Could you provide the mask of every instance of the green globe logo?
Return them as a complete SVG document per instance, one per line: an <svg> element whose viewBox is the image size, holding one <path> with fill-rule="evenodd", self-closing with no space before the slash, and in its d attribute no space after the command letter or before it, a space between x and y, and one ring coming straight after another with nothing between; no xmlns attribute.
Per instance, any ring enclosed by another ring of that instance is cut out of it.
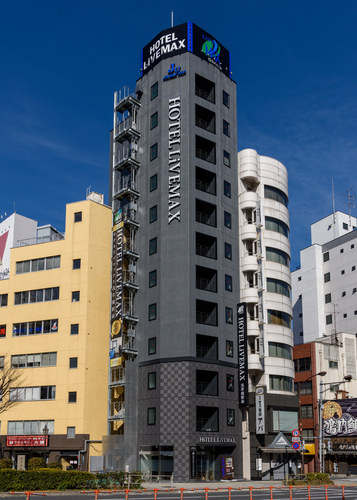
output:
<svg viewBox="0 0 357 500"><path fill-rule="evenodd" d="M202 46L202 50L204 54L211 58L215 60L216 63L219 63L220 50L221 50L219 45L218 44L215 40L207 40Z"/></svg>

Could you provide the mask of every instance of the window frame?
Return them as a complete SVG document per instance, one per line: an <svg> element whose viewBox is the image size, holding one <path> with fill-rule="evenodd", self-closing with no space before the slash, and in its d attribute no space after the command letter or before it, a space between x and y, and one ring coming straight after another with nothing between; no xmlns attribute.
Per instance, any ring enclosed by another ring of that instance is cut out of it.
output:
<svg viewBox="0 0 357 500"><path fill-rule="evenodd" d="M82 222L82 211L78 212L75 212L74 215L74 223L81 222Z"/></svg>
<svg viewBox="0 0 357 500"><path fill-rule="evenodd" d="M230 123L224 119L223 120L223 134L228 137L230 137Z"/></svg>
<svg viewBox="0 0 357 500"><path fill-rule="evenodd" d="M157 319L157 304L155 303L149 305L149 321L153 321Z"/></svg>
<svg viewBox="0 0 357 500"><path fill-rule="evenodd" d="M68 394L68 404L73 404L77 403L77 391L69 391Z"/></svg>
<svg viewBox="0 0 357 500"><path fill-rule="evenodd" d="M80 258L78 259L73 259L73 265L72 269L75 270L81 269L81 260Z"/></svg>
<svg viewBox="0 0 357 500"><path fill-rule="evenodd" d="M149 273L149 288L151 288L157 286L157 271L156 269L150 272ZM154 278L152 281L152 277ZM153 280L153 284L152 282Z"/></svg>
<svg viewBox="0 0 357 500"><path fill-rule="evenodd" d="M230 95L224 90L222 90L222 104L228 108L230 108Z"/></svg>
<svg viewBox="0 0 357 500"><path fill-rule="evenodd" d="M151 146L150 147L150 161L152 161L158 158L158 144L157 142Z"/></svg>
<svg viewBox="0 0 357 500"><path fill-rule="evenodd" d="M232 217L230 213L226 211L224 211L224 226L230 229L232 229Z"/></svg>
<svg viewBox="0 0 357 500"><path fill-rule="evenodd" d="M229 181L224 180L224 196L225 196L229 198L231 198L231 183L227 182Z"/></svg>
<svg viewBox="0 0 357 500"><path fill-rule="evenodd" d="M155 237L149 240L149 255L153 255L157 253L157 237Z"/></svg>
<svg viewBox="0 0 357 500"><path fill-rule="evenodd" d="M149 215L149 222L150 224L156 221L157 221L157 205L154 205L154 206L150 208Z"/></svg>
<svg viewBox="0 0 357 500"><path fill-rule="evenodd" d="M151 101L157 97L158 95L158 80L156 83L151 86L151 94L150 92L151 97Z"/></svg>
<svg viewBox="0 0 357 500"><path fill-rule="evenodd" d="M152 192L157 189L157 183L158 175L157 173L150 177L150 192Z"/></svg>
<svg viewBox="0 0 357 500"><path fill-rule="evenodd" d="M158 111L157 111L151 115L150 118L150 130L152 130L158 126Z"/></svg>

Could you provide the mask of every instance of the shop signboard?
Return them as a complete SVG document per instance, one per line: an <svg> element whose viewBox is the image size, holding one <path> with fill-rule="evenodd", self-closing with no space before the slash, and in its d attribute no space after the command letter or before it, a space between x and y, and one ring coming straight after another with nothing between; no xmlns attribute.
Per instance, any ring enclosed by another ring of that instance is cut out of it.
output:
<svg viewBox="0 0 357 500"><path fill-rule="evenodd" d="M11 447L41 447L48 446L48 435L39 435L37 436L7 436L6 446Z"/></svg>
<svg viewBox="0 0 357 500"><path fill-rule="evenodd" d="M357 436L357 398L353 398L349 399L342 399L323 402L322 419L323 417L323 428L324 436L329 437Z"/></svg>

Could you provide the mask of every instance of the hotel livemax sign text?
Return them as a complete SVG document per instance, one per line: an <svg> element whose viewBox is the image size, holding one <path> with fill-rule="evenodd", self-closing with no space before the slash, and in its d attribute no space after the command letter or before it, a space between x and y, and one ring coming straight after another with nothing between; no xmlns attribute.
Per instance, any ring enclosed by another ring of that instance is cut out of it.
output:
<svg viewBox="0 0 357 500"><path fill-rule="evenodd" d="M163 60L186 52L190 52L212 64L229 77L231 77L231 63L230 52L215 40L210 34L191 22L189 22L167 29L161 32L142 49L141 60L141 76L143 76L149 71L154 68L156 64Z"/></svg>

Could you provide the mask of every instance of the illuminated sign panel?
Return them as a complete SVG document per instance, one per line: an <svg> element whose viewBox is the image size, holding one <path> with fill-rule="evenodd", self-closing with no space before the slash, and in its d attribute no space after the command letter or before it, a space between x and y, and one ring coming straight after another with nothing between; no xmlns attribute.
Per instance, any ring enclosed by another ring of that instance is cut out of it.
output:
<svg viewBox="0 0 357 500"><path fill-rule="evenodd" d="M6 446L10 447L15 446L24 447L33 446L31 447L40 446L48 446L48 436L44 436L41 435L37 436L7 436Z"/></svg>
<svg viewBox="0 0 357 500"><path fill-rule="evenodd" d="M145 75L148 71L154 68L160 61L186 52L190 52L212 64L229 77L231 77L231 63L230 52L213 37L207 32L203 30L193 23L189 22L165 30L161 32L142 49L141 62L141 76Z"/></svg>

